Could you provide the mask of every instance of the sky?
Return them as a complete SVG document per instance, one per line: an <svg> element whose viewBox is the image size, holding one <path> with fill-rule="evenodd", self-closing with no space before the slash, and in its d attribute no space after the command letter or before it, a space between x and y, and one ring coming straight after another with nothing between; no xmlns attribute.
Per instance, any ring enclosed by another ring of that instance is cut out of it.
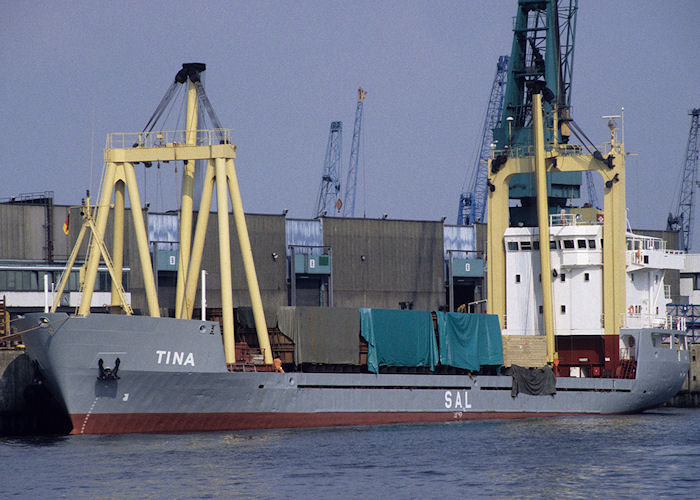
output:
<svg viewBox="0 0 700 500"><path fill-rule="evenodd" d="M287 209L289 218L313 217L331 121L344 121L343 165L347 168L358 87L366 89L356 204L357 216L456 221L458 201L474 166L485 112L498 57L510 53L517 1L247 1L0 1L0 64L7 69L0 90L0 199L30 192L53 191L56 204L78 204L86 189L97 191L107 133L142 131L183 62L206 62L206 92L223 126L232 129L237 149L236 166L246 212L275 214ZM624 107L627 162L629 220L636 229L662 229L677 200L690 123L689 109L700 107L700 4L695 0L652 1L648 0L580 1L576 35L572 91L573 118L594 142L603 143L609 135L604 115L619 114ZM144 202L161 211L177 208L178 173L165 166L138 173ZM700 252L700 202L696 202L693 249Z"/></svg>

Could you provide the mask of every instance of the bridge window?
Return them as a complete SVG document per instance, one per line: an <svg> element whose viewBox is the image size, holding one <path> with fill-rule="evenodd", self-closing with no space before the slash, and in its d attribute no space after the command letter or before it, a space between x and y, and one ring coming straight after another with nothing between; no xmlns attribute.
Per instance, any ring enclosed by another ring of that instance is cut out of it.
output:
<svg viewBox="0 0 700 500"><path fill-rule="evenodd" d="M577 240L577 247L580 249L585 249L586 247L586 240L584 239L581 239Z"/></svg>
<svg viewBox="0 0 700 500"><path fill-rule="evenodd" d="M572 240L564 240L564 248L567 249L573 249L574 247L574 241Z"/></svg>
<svg viewBox="0 0 700 500"><path fill-rule="evenodd" d="M530 250L532 249L532 245L530 241L522 241L520 244L520 249L523 250Z"/></svg>
<svg viewBox="0 0 700 500"><path fill-rule="evenodd" d="M517 251L518 249L518 243L516 242L508 242L507 245L508 250L511 251Z"/></svg>
<svg viewBox="0 0 700 500"><path fill-rule="evenodd" d="M596 241L593 239L589 239L588 242L588 248L591 249L595 249L596 247Z"/></svg>

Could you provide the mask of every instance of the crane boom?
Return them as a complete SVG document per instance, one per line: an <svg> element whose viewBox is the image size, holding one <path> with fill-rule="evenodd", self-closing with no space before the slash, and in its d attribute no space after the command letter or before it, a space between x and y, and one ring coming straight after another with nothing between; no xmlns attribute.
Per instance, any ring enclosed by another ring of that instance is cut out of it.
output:
<svg viewBox="0 0 700 500"><path fill-rule="evenodd" d="M463 190L460 196L457 220L457 225L467 225L476 222L484 222L486 213L487 184L488 172L488 162L490 158L493 140L493 130L499 125L502 113L506 80L508 69L509 56L500 56L497 65L497 69L492 86L481 136L482 138L478 157L472 174L469 193Z"/></svg>
<svg viewBox="0 0 700 500"><path fill-rule="evenodd" d="M667 230L679 230L679 244L681 249L688 251L692 245L692 237L694 202L694 193L700 182L698 178L698 140L700 116L700 107L690 111L691 123L681 179L680 194L675 211L668 215Z"/></svg>
<svg viewBox="0 0 700 500"><path fill-rule="evenodd" d="M325 214L332 213L334 209L336 213L340 211L342 204L339 197L340 196L341 182L340 184L342 166L341 161L342 139L342 121L335 121L330 123L330 129L321 182L317 199L314 217L318 217Z"/></svg>
<svg viewBox="0 0 700 500"><path fill-rule="evenodd" d="M347 174L347 179L345 185L345 194L342 208L344 216L354 217L357 181L358 162L359 156L361 129L362 120L363 102L367 92L359 87L352 142L350 156L349 168Z"/></svg>

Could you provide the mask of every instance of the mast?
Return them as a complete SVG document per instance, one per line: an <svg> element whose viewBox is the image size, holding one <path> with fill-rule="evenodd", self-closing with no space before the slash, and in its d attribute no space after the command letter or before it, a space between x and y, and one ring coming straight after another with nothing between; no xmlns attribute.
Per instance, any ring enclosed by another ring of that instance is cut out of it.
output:
<svg viewBox="0 0 700 500"><path fill-rule="evenodd" d="M192 217L194 184L195 160L184 160L180 214L180 233L179 256L176 287L176 309L175 318L184 318L183 312L185 285L190 257L192 232ZM197 145L197 115L198 111L197 100L197 88L194 83L200 81L200 74L206 67L202 64L189 64L182 67L187 70L188 90L185 143L189 145Z"/></svg>

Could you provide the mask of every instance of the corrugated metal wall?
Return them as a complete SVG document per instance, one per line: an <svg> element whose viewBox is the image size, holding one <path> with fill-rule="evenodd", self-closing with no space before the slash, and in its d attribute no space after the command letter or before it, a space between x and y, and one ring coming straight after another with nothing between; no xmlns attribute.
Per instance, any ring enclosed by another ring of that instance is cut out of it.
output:
<svg viewBox="0 0 700 500"><path fill-rule="evenodd" d="M286 262L285 253L285 215L267 215L247 214L246 219L257 275L264 307L269 322L277 307L287 305ZM203 268L208 272L207 283L207 302L210 307L221 307L219 251L218 242L218 223L216 214L211 213L206 235L206 241L203 259ZM234 307L251 305L238 239L233 217L229 217L233 294Z"/></svg>
<svg viewBox="0 0 700 500"><path fill-rule="evenodd" d="M289 244L332 246L334 305L342 307L370 307L399 308L400 303L412 303L413 309L435 309L445 303L444 266L445 239L452 245L474 247L474 230L449 229L446 234L440 221L406 221L367 219L324 218L319 220L286 219L284 215L247 214L246 219L264 306L270 319L277 307L288 304L287 257ZM0 205L0 259L41 260L45 259L44 206ZM209 274L207 282L207 302L210 307L220 307L218 227L216 213L210 215L202 266ZM81 225L80 208L54 207L54 246L57 260L65 260L77 237ZM131 266L129 289L132 293L132 306L143 313L147 310L142 275L129 209L126 215L124 266ZM234 223L230 216L231 251L234 306L251 305ZM179 238L175 224L177 214L146 214L150 240L170 241ZM63 234L62 228L66 213L70 213L70 235ZM111 215L105 237L107 245L111 251L112 221ZM174 304L168 304L166 294L161 297L161 308L174 310ZM79 259L84 258L85 243Z"/></svg>
<svg viewBox="0 0 700 500"><path fill-rule="evenodd" d="M334 305L341 307L365 307L398 308L401 302L411 302L414 309L434 309L445 303L443 241L443 227L442 222L323 218L324 245L332 246L333 257Z"/></svg>
<svg viewBox="0 0 700 500"><path fill-rule="evenodd" d="M0 259L13 259L44 260L46 256L46 234L44 229L45 221L45 208L41 206L19 205L6 205L2 204L0 210Z"/></svg>

